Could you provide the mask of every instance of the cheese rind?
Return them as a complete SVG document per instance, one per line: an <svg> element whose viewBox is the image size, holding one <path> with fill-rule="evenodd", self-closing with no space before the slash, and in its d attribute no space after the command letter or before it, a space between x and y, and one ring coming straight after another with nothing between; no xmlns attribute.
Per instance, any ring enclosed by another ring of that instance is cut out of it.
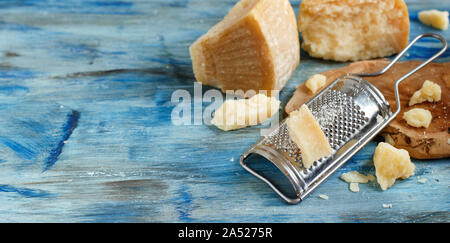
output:
<svg viewBox="0 0 450 243"><path fill-rule="evenodd" d="M312 76L306 81L306 87L310 90L312 94L314 94L321 88L325 85L327 77L321 74L316 74Z"/></svg>
<svg viewBox="0 0 450 243"><path fill-rule="evenodd" d="M291 112L286 122L290 137L293 142L300 148L304 168L310 168L315 161L323 157L329 156L332 152L332 150L327 138L321 129L319 123L315 119L311 112L304 103L298 110Z"/></svg>
<svg viewBox="0 0 450 243"><path fill-rule="evenodd" d="M300 5L300 12L298 18L298 26L303 39L302 48L314 57L337 61L362 60L387 56L400 52L407 45L409 37L409 18L406 3L402 0L361 0L357 1L351 0L303 0Z"/></svg>
<svg viewBox="0 0 450 243"><path fill-rule="evenodd" d="M431 102L441 101L441 96L442 90L441 92L441 87L437 84L428 80L426 80L423 84L421 88L414 93L409 102L409 106L410 106L421 103L426 101Z"/></svg>
<svg viewBox="0 0 450 243"><path fill-rule="evenodd" d="M415 165L411 162L410 157L407 151L403 149L398 149L387 143L382 142L377 145L373 158L373 161L376 169L376 173L377 181L383 191L392 186L398 178L405 179L413 175L414 175Z"/></svg>
<svg viewBox="0 0 450 243"><path fill-rule="evenodd" d="M434 10L428 10L420 11L418 15L419 20L424 24L440 30L445 30L448 28L449 22L449 12L447 11L441 11L433 9Z"/></svg>
<svg viewBox="0 0 450 243"><path fill-rule="evenodd" d="M225 131L234 130L262 123L277 113L281 102L274 97L268 97L262 94L257 94L248 99L241 99L237 100L233 99L226 100L215 112L211 123L220 129Z"/></svg>
<svg viewBox="0 0 450 243"><path fill-rule="evenodd" d="M207 33L195 41L190 47L190 52L194 73L197 80L203 84L221 88L224 92L228 90L241 90L245 91L252 90L258 92L262 90L281 90L290 77L300 61L300 47L295 14L288 0L241 0L231 9L224 19L211 28Z"/></svg>
<svg viewBox="0 0 450 243"><path fill-rule="evenodd" d="M403 113L403 117L407 123L408 125L419 128L419 127L423 127L427 128L430 124L432 119L432 115L431 112L425 109L419 108L415 108Z"/></svg>

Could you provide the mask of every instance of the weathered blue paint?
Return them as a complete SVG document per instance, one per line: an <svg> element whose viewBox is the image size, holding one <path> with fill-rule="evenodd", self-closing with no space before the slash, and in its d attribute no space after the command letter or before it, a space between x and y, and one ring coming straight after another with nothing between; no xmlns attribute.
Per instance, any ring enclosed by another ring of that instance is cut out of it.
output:
<svg viewBox="0 0 450 243"><path fill-rule="evenodd" d="M51 149L47 158L45 159L44 164L43 172L51 168L58 159L58 158L62 151L64 144L67 143L70 136L74 130L77 126L80 118L80 112L76 111L77 110L72 110L67 116L67 120L65 125L63 126L62 131L62 136L61 138L55 147Z"/></svg>
<svg viewBox="0 0 450 243"><path fill-rule="evenodd" d="M177 104L170 101L175 90L184 90L193 97L195 79L192 71L188 46L221 19L236 0L150 0L109 1L82 0L57 1L42 0L0 1L0 222L449 222L450 203L448 189L450 174L448 159L422 161L414 160L417 168L415 177L398 181L388 191L382 191L376 183L362 184L359 193L349 192L347 184L338 178L342 173L353 170L374 174L372 155L379 138L370 143L320 186L306 201L294 206L286 205L269 187L242 169L239 163L240 154L259 139L261 125L230 132L224 132L212 126L194 124L177 126L172 124L171 113ZM312 58L302 50L301 64L280 94L282 106L286 104L296 87L313 74L346 65ZM422 9L443 8L442 0L421 1L409 0L408 5L411 17L411 37L426 31L438 32L450 41L450 32L434 30L417 22L417 12ZM404 58L423 60L439 46L425 39ZM438 62L450 61L448 51ZM291 1L297 14L300 1ZM383 210L382 203L391 203L393 208ZM202 86L201 94L216 89ZM329 195L329 201L318 198L319 194ZM425 184L417 183L418 177L428 179ZM201 107L204 111L210 103L204 101ZM191 99L190 109L194 113L194 103Z"/></svg>
<svg viewBox="0 0 450 243"><path fill-rule="evenodd" d="M30 198L39 197L43 197L50 198L56 196L46 191L41 190L37 190L26 188L20 187L16 187L9 185L0 185L0 192L9 193L13 193L17 194L21 197Z"/></svg>

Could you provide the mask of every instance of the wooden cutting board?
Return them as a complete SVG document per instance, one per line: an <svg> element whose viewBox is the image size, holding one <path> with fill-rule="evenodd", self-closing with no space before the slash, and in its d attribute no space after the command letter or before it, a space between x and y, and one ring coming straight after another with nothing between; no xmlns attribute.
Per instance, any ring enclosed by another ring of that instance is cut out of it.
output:
<svg viewBox="0 0 450 243"><path fill-rule="evenodd" d="M402 82L399 86L401 106L401 110L399 114L380 134L384 136L388 135L394 139L395 147L406 149L409 153L411 157L418 159L430 159L450 157L450 144L447 142L450 137L450 124L448 114L450 103L450 95L449 91L450 83L450 62L445 63L431 63ZM383 75L376 77L366 77L365 79L375 85L383 94L391 106L391 109L396 110L396 104L394 90L394 85L395 81L420 63L420 61L399 62ZM389 60L374 60L370 61L365 61L355 62L344 67L323 72L322 74L327 77L327 85L337 78L348 73L369 73L379 71L389 63ZM414 92L421 88L424 80L429 80L440 85L442 92L440 102L426 102L412 106L408 106L409 101ZM432 114L433 118L429 128L416 128L408 125L402 117L404 112L416 107L429 110ZM296 90L294 94L285 107L285 110L288 114L299 107L313 96L303 82Z"/></svg>

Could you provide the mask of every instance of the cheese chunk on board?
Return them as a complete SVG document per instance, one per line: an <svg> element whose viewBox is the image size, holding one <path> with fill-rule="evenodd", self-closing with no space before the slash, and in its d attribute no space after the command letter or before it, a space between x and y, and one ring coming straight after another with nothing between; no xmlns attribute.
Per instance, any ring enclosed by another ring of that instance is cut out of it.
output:
<svg viewBox="0 0 450 243"><path fill-rule="evenodd" d="M411 98L409 102L409 106L410 106L421 103L426 101L431 102L436 102L441 100L441 96L442 90L441 92L441 87L437 84L428 80L426 80L422 86L420 90L416 91Z"/></svg>
<svg viewBox="0 0 450 243"><path fill-rule="evenodd" d="M281 90L290 77L300 61L300 47L295 14L288 0L241 0L232 8L222 21L212 27L209 31L194 42L190 47L190 53L195 77L200 83L220 88L224 91L231 90L241 90L245 91L252 90L258 92L262 90L268 91ZM270 92L276 95L277 92Z"/></svg>
<svg viewBox="0 0 450 243"><path fill-rule="evenodd" d="M346 182L349 183L369 183L367 182L372 181L376 178L372 175L364 175L360 173L357 171L350 171L343 174L342 174L340 178Z"/></svg>
<svg viewBox="0 0 450 243"><path fill-rule="evenodd" d="M409 35L409 18L406 3L402 0L361 0L357 1L351 0L303 0L300 5L300 10L298 18L298 27L303 39L302 47L313 57L337 61L362 60L388 56L399 52L407 46Z"/></svg>
<svg viewBox="0 0 450 243"><path fill-rule="evenodd" d="M403 149L398 149L387 143L382 142L377 145L373 158L374 163L376 171L377 182L384 191L393 185L398 178L405 179L413 175L414 175L415 165L411 162L410 157L407 151Z"/></svg>
<svg viewBox="0 0 450 243"><path fill-rule="evenodd" d="M215 112L211 123L220 129L225 131L234 130L262 123L279 111L280 101L273 97L268 97L262 94L257 94L248 99L237 99L239 100L232 99L226 100Z"/></svg>
<svg viewBox="0 0 450 243"><path fill-rule="evenodd" d="M306 87L310 90L312 94L314 94L325 85L326 81L326 76L325 76L321 74L316 74L312 76L306 81Z"/></svg>
<svg viewBox="0 0 450 243"><path fill-rule="evenodd" d="M323 157L329 156L332 152L331 147L325 135L321 129L318 122L315 119L311 112L306 105L302 105L299 110L293 111L289 116L286 122L290 137L295 144L300 148L303 164L305 168L310 168L315 161Z"/></svg>
<svg viewBox="0 0 450 243"><path fill-rule="evenodd" d="M432 26L434 28L442 30L446 30L448 28L449 22L449 12L447 11L441 11L433 9L434 10L428 10L420 11L418 15L419 21L426 25Z"/></svg>
<svg viewBox="0 0 450 243"><path fill-rule="evenodd" d="M404 112L403 117L406 121L408 125L419 128L420 127L428 128L430 124L432 119L432 115L431 112L425 109L421 108L414 108L406 112Z"/></svg>

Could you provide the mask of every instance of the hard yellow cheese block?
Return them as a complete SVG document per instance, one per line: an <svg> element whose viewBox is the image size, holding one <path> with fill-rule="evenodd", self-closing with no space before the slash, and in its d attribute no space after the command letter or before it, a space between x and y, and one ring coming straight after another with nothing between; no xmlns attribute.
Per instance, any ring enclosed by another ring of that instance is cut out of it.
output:
<svg viewBox="0 0 450 243"><path fill-rule="evenodd" d="M331 147L325 135L321 129L318 122L315 119L311 112L304 103L298 110L291 112L286 122L291 140L300 148L303 164L305 168L310 168L315 161L323 157L329 156L332 152Z"/></svg>
<svg viewBox="0 0 450 243"><path fill-rule="evenodd" d="M404 112L403 117L406 121L408 125L415 127L423 127L427 128L430 124L432 119L432 116L431 112L425 109L421 108L414 108L406 112Z"/></svg>
<svg viewBox="0 0 450 243"><path fill-rule="evenodd" d="M409 18L406 3L402 0L303 0L300 5L300 10L298 18L298 26L302 36L303 41L302 46L311 56L328 60L342 61L357 60L362 60L387 56L400 52L407 45L409 36Z"/></svg>
<svg viewBox="0 0 450 243"><path fill-rule="evenodd" d="M426 80L420 89L414 93L409 102L409 106L427 101L429 102L433 102L440 101L441 99L441 87L437 84L428 80Z"/></svg>
<svg viewBox="0 0 450 243"><path fill-rule="evenodd" d="M418 17L419 19L423 24L431 26L437 29L444 30L448 29L449 21L449 12L447 11L441 11L433 9L434 10L426 10L419 12Z"/></svg>
<svg viewBox="0 0 450 243"><path fill-rule="evenodd" d="M377 145L373 158L374 163L376 171L377 182L383 190L385 190L392 186L398 178L405 179L413 175L414 175L415 165L411 162L410 157L407 151L403 149L398 149L387 143L382 142Z"/></svg>
<svg viewBox="0 0 450 243"><path fill-rule="evenodd" d="M237 100L233 99L226 100L215 112L211 123L220 129L225 131L238 129L262 123L274 115L279 109L280 101L273 97L268 97L262 94L258 94L248 99L241 99Z"/></svg>
<svg viewBox="0 0 450 243"><path fill-rule="evenodd" d="M190 48L190 52L194 73L197 80L203 84L214 86L223 90L253 90L257 92L261 90L281 90L290 77L300 61L300 47L295 14L288 0L241 0L232 8L222 21L211 28L208 32L193 43Z"/></svg>

